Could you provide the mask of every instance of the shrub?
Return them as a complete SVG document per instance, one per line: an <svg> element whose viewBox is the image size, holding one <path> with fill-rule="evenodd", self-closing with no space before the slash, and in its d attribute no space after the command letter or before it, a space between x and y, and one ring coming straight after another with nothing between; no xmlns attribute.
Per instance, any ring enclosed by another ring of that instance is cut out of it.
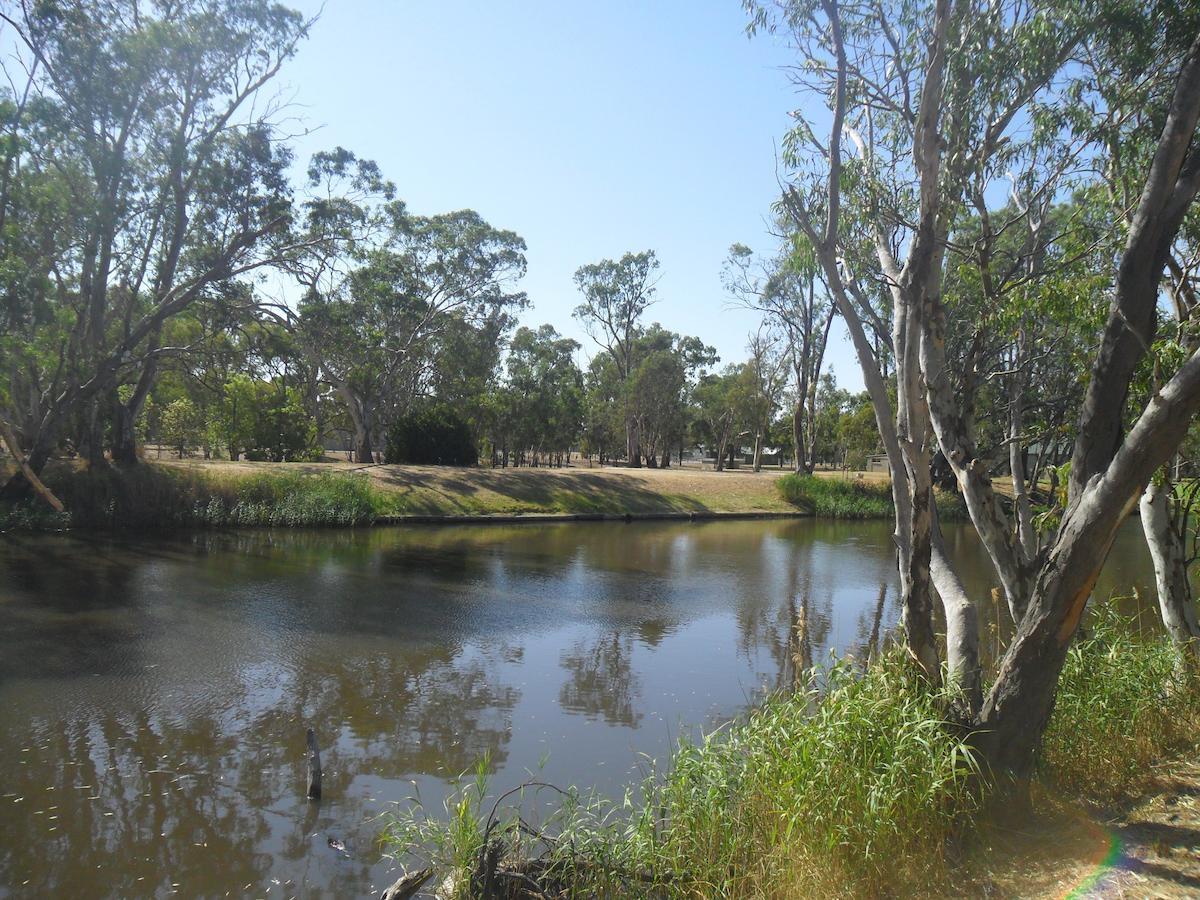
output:
<svg viewBox="0 0 1200 900"><path fill-rule="evenodd" d="M478 460L478 449L471 427L446 403L424 403L418 405L405 416L396 422L388 432L385 462L390 463L453 465L475 465Z"/></svg>

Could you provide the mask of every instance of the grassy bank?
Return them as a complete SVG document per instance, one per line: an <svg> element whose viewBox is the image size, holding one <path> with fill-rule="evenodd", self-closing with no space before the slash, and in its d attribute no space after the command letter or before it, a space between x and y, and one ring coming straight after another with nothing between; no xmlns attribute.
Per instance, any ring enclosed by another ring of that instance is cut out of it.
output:
<svg viewBox="0 0 1200 900"><path fill-rule="evenodd" d="M386 499L365 476L326 473L312 474L282 471L256 474L235 474L147 465L128 470L89 472L66 468L52 469L45 480L63 502L68 512L60 515L49 512L41 501L31 500L0 506L0 529L22 527L42 528L65 527L92 529L125 528L143 530L175 526L343 526L369 524L386 511Z"/></svg>
<svg viewBox="0 0 1200 900"><path fill-rule="evenodd" d="M346 464L282 464L184 460L146 463L128 471L112 470L90 473L63 460L49 467L43 477L68 508L68 516L55 516L35 501L0 507L0 528L25 527L151 528L186 525L357 525L388 516L475 516L553 514L659 515L666 514L778 513L797 512L775 489L778 473L718 473L698 470L564 469L476 469L427 466L354 466Z"/></svg>
<svg viewBox="0 0 1200 900"><path fill-rule="evenodd" d="M384 836L396 851L412 853L440 874L474 871L486 843L501 842L513 868L557 896L750 897L883 896L937 893L962 884L961 862L947 857L952 848L971 850L985 803L970 747L942 719L945 698L921 690L900 653L893 651L860 672L841 664L830 674L827 690L771 697L742 722L723 729L700 744L680 746L666 773L615 804L569 791L539 828L529 825L547 790L534 786L497 804L489 794L484 769L460 785L443 810L429 817L416 806L390 824ZM1071 653L1041 762L1041 778L1061 795L1105 803L1137 791L1163 757L1196 747L1200 707L1194 687L1171 692L1173 652L1163 637L1141 638L1108 607L1094 617L1091 634ZM457 896L470 896L466 879L459 879Z"/></svg>
<svg viewBox="0 0 1200 900"><path fill-rule="evenodd" d="M795 508L816 516L843 519L891 519L895 514L890 482L884 480L830 478L792 473L779 478L776 483L781 497ZM960 495L938 491L938 513L945 520L959 520L968 517Z"/></svg>

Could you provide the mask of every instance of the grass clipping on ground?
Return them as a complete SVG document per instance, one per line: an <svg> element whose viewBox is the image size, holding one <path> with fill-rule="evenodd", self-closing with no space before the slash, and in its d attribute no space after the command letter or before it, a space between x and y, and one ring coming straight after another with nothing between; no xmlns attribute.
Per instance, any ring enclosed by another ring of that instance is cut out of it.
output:
<svg viewBox="0 0 1200 900"><path fill-rule="evenodd" d="M700 743L681 745L663 776L650 778L616 802L534 783L499 801L488 792L486 759L472 778L461 780L442 809L429 813L416 803L402 810L387 827L383 838L405 861L420 861L451 880L450 894L467 897L489 844L521 878L533 878L550 896L757 897L868 896L943 892L980 871L979 861L958 870L947 848L978 849L983 843L973 839L987 801L968 737L942 717L950 696L926 689L896 648L861 670L844 661L797 693L769 697L744 720L719 730ZM1163 635L1142 636L1108 604L1099 605L1067 662L1040 764L1041 777L1055 797L1108 803L1129 796L1149 782L1157 762L1196 745L1200 698L1196 683L1178 681L1176 650ZM536 826L529 810L551 810Z"/></svg>

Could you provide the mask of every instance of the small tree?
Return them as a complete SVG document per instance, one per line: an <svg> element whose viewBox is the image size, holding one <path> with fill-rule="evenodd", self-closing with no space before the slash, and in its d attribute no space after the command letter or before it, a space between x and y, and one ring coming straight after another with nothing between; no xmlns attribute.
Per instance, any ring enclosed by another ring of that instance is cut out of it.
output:
<svg viewBox="0 0 1200 900"><path fill-rule="evenodd" d="M162 440L177 450L178 458L182 459L188 449L199 444L202 437L203 422L195 405L190 399L185 397L174 400L163 409L160 422Z"/></svg>

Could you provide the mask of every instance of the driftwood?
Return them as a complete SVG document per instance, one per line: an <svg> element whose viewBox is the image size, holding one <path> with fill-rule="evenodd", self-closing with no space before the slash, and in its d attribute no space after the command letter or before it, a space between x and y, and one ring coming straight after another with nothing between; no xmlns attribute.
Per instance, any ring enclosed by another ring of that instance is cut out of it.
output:
<svg viewBox="0 0 1200 900"><path fill-rule="evenodd" d="M306 731L307 751L307 799L312 800L319 800L321 796L322 771L319 750L314 730L310 727Z"/></svg>
<svg viewBox="0 0 1200 900"><path fill-rule="evenodd" d="M10 453L16 461L22 473L33 489L41 498L57 512L62 513L65 509L63 504L40 479L28 464L21 450L20 445L7 422L0 420L0 437L6 445Z"/></svg>
<svg viewBox="0 0 1200 900"><path fill-rule="evenodd" d="M434 871L430 868L425 868L412 873L407 873L382 892L379 900L410 900L432 876Z"/></svg>

